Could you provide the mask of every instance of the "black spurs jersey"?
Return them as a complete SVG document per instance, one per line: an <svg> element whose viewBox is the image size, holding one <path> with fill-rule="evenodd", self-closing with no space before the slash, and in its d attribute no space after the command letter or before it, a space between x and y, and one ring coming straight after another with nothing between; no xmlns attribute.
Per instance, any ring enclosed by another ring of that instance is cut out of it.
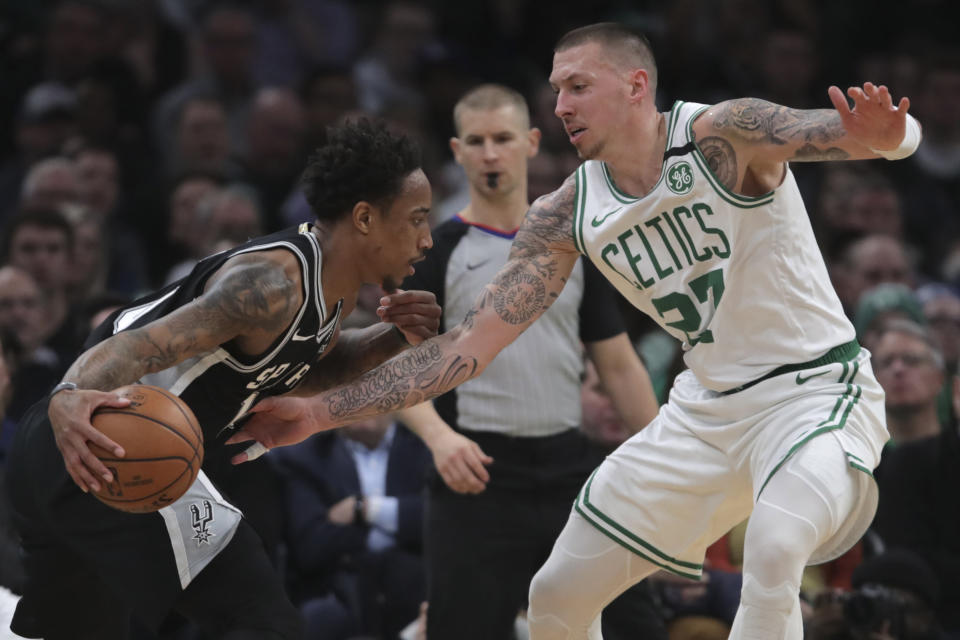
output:
<svg viewBox="0 0 960 640"><path fill-rule="evenodd" d="M242 354L231 341L167 369L144 376L139 382L165 388L185 401L194 412L203 430L206 444L221 438L229 429L237 427L258 398L286 393L296 387L336 336L341 321L342 299L333 310L326 309L322 293L320 245L309 224L251 240L235 248L210 256L199 262L188 276L115 312L94 331L88 341L88 348L118 332L143 326L170 313L200 296L208 279L228 259L238 254L264 250L287 249L300 261L304 299L293 322L265 353L255 357Z"/></svg>

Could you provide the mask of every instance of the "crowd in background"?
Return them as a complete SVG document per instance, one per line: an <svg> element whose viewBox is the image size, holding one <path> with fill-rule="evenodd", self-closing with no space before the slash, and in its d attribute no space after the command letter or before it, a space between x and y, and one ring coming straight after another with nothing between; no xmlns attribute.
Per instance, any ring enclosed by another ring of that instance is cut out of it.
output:
<svg viewBox="0 0 960 640"><path fill-rule="evenodd" d="M479 82L500 82L524 93L544 140L529 169L531 199L555 189L580 163L554 113L554 95L547 81L554 40L570 27L614 19L645 31L651 40L659 65L658 105L665 111L678 99L709 103L750 95L795 108L829 108L826 87L873 81L911 99L911 111L923 125L924 139L915 155L902 162L792 164L838 294L886 390L892 440L877 475L882 497L875 529L845 557L809 575L810 630L822 638L859 637L830 626L864 603L904 609L907 622L885 622L889 638L921 637L920 609L936 611L939 624L960 638L960 503L950 497L960 478L960 458L953 387L960 347L960 54L950 0L889 3L810 0L494 1L256 0L225 2L210 0L8 0L0 6L0 295L0 389L5 412L0 434L0 464L19 417L56 382L80 351L87 332L114 307L184 275L199 258L253 237L313 219L297 181L310 151L324 140L325 127L346 117L375 116L417 139L433 189L433 223L440 223L467 204L467 180L449 155L453 104ZM289 531L270 536L295 593L323 591L305 586L315 572L349 617L376 609L383 619L399 616L382 599L367 603L354 584L344 585L341 568L357 574L363 549L399 546L415 556L422 530L393 530L371 543L371 523L356 523L340 504L345 495L329 496L329 547L310 541L309 561L297 556ZM737 530L712 549L713 587L666 583L659 588L664 615L675 619L695 614L722 620L731 609L723 575L736 572ZM682 363L679 344L624 304L631 338L645 361L661 400ZM2 539L0 585L17 591L15 540ZM616 444L616 422L584 416L600 439ZM278 493L296 474L297 457L277 456L289 466L278 471ZM353 439L378 447L388 425L373 426ZM344 623L345 635L383 631L367 619ZM277 517L293 527L303 512L279 499L288 512ZM421 486L412 481L403 490L415 495Z"/></svg>

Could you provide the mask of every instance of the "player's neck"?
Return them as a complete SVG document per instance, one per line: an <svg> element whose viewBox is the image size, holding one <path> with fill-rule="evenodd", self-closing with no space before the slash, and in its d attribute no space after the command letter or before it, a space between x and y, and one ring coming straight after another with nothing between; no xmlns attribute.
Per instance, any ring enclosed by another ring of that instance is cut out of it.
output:
<svg viewBox="0 0 960 640"><path fill-rule="evenodd" d="M360 263L357 259L357 253L351 242L336 231L337 225L329 227L318 225L312 229L320 242L322 254L321 271L321 283L325 305L331 310L341 298L350 309L355 303L359 290L364 283L364 279L360 270Z"/></svg>
<svg viewBox="0 0 960 640"><path fill-rule="evenodd" d="M636 121L636 126L625 135L618 136L617 145L604 154L603 159L606 163L618 188L634 197L643 197L656 185L660 178L666 144L666 117L657 111L654 118L644 118Z"/></svg>
<svg viewBox="0 0 960 640"><path fill-rule="evenodd" d="M517 188L511 193L501 198L492 199L472 189L470 201L466 208L459 212L459 216L466 221L488 226L505 231L511 231L519 227L529 207L526 188Z"/></svg>

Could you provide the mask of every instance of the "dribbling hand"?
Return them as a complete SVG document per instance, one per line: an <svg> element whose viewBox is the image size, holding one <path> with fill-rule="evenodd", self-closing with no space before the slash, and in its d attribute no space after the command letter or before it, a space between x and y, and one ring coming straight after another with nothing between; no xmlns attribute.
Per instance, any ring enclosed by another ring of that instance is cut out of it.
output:
<svg viewBox="0 0 960 640"><path fill-rule="evenodd" d="M113 480L112 474L96 455L89 448L90 442L120 457L125 455L124 449L91 425L91 416L98 407L122 408L129 406L130 400L115 393L79 389L57 392L50 400L48 412L57 446L64 460L66 469L77 486L84 492L101 490L98 477L108 483Z"/></svg>

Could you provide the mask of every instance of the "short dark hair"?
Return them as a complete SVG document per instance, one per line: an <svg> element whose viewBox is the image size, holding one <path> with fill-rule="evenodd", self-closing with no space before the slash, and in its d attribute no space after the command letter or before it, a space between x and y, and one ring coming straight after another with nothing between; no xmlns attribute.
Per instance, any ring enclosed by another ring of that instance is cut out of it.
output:
<svg viewBox="0 0 960 640"><path fill-rule="evenodd" d="M616 55L616 62L647 70L651 85L655 88L657 84L657 67L650 42L644 34L618 23L612 22L602 22L574 29L563 35L554 47L555 53L596 41Z"/></svg>
<svg viewBox="0 0 960 640"><path fill-rule="evenodd" d="M340 125L328 127L326 142L311 155L301 180L306 199L319 221L332 222L353 209L356 202L365 201L387 207L391 200L399 194L404 179L420 167L420 155L416 144L405 135L391 133L383 123L362 118L357 121L348 121Z"/></svg>
<svg viewBox="0 0 960 640"><path fill-rule="evenodd" d="M73 252L74 230L72 225L64 214L57 210L47 209L42 209L31 211L23 211L19 213L8 222L4 229L2 240L0 244L0 259L4 263L9 262L11 248L13 239L19 229L25 226L32 226L47 229L57 229L63 232L66 240L68 254Z"/></svg>

